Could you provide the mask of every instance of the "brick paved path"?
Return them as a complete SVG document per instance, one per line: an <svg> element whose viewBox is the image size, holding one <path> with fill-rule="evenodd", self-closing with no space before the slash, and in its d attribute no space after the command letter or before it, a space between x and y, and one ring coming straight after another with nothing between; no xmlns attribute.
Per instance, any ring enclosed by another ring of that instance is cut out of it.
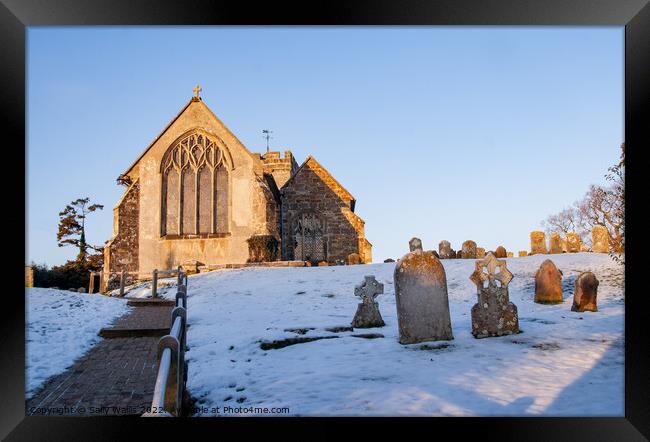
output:
<svg viewBox="0 0 650 442"><path fill-rule="evenodd" d="M158 336L146 335L152 330L159 330L163 334L168 333L171 320L171 307L165 306L135 307L128 313L115 321L113 325L104 330L113 330L116 337L101 340L64 372L50 379L26 403L26 415L78 415L87 416L110 415L141 415L151 404L158 365L157 360L157 350ZM127 337L123 337L117 332L123 332Z"/></svg>

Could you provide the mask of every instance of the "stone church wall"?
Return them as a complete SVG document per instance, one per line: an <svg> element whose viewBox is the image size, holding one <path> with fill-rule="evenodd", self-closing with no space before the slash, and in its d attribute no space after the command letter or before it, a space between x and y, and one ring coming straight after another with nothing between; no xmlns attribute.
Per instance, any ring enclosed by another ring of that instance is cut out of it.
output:
<svg viewBox="0 0 650 442"><path fill-rule="evenodd" d="M282 190L283 234L285 259L301 259L295 255L293 232L298 218L305 212L313 212L324 221L326 232L327 261L333 263L346 260L349 254L356 253L360 255L365 255L362 246L364 240L363 229L364 222L351 210L351 199L343 199L333 190L340 186L322 167L315 162L309 161L298 173Z"/></svg>
<svg viewBox="0 0 650 442"><path fill-rule="evenodd" d="M127 189L124 195L118 204L114 209L114 234L113 238L105 247L104 252L105 260L104 267L109 273L132 272L138 272L138 263L139 241L138 235L139 225L140 193L140 182L136 181ZM107 274L103 280L108 281Z"/></svg>

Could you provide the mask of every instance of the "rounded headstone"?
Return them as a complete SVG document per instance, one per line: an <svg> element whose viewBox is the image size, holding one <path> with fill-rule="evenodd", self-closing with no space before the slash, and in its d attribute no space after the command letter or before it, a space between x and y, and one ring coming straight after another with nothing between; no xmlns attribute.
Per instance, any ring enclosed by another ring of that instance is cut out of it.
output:
<svg viewBox="0 0 650 442"><path fill-rule="evenodd" d="M395 260L391 258L388 258L384 260L384 263L388 263L395 262Z"/></svg>
<svg viewBox="0 0 650 442"><path fill-rule="evenodd" d="M507 258L513 258L514 256L513 252L507 252Z"/></svg>
<svg viewBox="0 0 650 442"><path fill-rule="evenodd" d="M506 249L502 246L498 246L495 251L494 254L496 258L505 258L507 257L507 253Z"/></svg>
<svg viewBox="0 0 650 442"><path fill-rule="evenodd" d="M409 242L409 250L410 252L417 251L421 251L423 250L422 246L422 242L419 238L415 237L413 237Z"/></svg>
<svg viewBox="0 0 650 442"><path fill-rule="evenodd" d="M597 311L597 291L599 284L599 282L595 275L591 272L582 272L575 281L573 302L571 310L573 311L580 312L590 311L595 312Z"/></svg>
<svg viewBox="0 0 650 442"><path fill-rule="evenodd" d="M547 304L562 303L562 275L560 271L551 260L547 259L542 263L535 276L535 294L534 301L537 303Z"/></svg>
<svg viewBox="0 0 650 442"><path fill-rule="evenodd" d="M451 250L450 242L446 240L441 240L443 241L440 241L438 250L440 259L449 259L455 257L455 253L452 257L452 248Z"/></svg>
<svg viewBox="0 0 650 442"><path fill-rule="evenodd" d="M453 339L447 290L446 273L440 260L430 253L412 252L407 254L399 260L395 268L394 277L395 292L400 343L407 344L429 341Z"/></svg>
<svg viewBox="0 0 650 442"><path fill-rule="evenodd" d="M476 259L477 257L477 247L475 242L471 240L466 240L468 241L463 242L462 246L461 253L462 258L467 259Z"/></svg>

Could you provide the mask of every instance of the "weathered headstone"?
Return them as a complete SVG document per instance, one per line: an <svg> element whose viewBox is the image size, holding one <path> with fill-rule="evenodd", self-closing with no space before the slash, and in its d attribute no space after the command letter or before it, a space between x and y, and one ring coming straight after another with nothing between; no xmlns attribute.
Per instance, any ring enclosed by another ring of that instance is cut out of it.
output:
<svg viewBox="0 0 650 442"><path fill-rule="evenodd" d="M518 254L519 257L524 257L528 256L528 252L524 250L525 251L519 251Z"/></svg>
<svg viewBox="0 0 650 442"><path fill-rule="evenodd" d="M373 275L363 277L365 282L355 287L354 294L361 298L362 302L358 306L357 310L351 325L354 328L364 328L381 327L385 325L379 310L378 304L375 300L376 296L384 292L384 285L378 282Z"/></svg>
<svg viewBox="0 0 650 442"><path fill-rule="evenodd" d="M549 241L549 253L552 254L558 254L562 253L562 249L561 238L559 234L554 232L553 234L552 232Z"/></svg>
<svg viewBox="0 0 650 442"><path fill-rule="evenodd" d="M505 258L507 257L507 253L506 249L502 246L498 246L495 251L494 254L496 258Z"/></svg>
<svg viewBox="0 0 650 442"><path fill-rule="evenodd" d="M551 260L547 259L542 263L535 276L535 294L534 301L537 303L547 304L562 303L562 273Z"/></svg>
<svg viewBox="0 0 650 442"><path fill-rule="evenodd" d="M320 261L319 263L318 261L318 266L327 266L329 265L327 261Z"/></svg>
<svg viewBox="0 0 650 442"><path fill-rule="evenodd" d="M512 258L514 257L514 253L512 252L507 252L507 258Z"/></svg>
<svg viewBox="0 0 650 442"><path fill-rule="evenodd" d="M508 285L514 275L507 269L506 261L496 259L493 254L489 254L482 260L477 260L475 270L469 278L477 285L478 302L472 308L471 312L472 320L472 334L477 338L506 335L519 333L517 307L509 300ZM498 266L500 272L495 272Z"/></svg>
<svg viewBox="0 0 650 442"><path fill-rule="evenodd" d="M597 253L609 253L609 234L607 229L605 226L597 225L592 228L592 252Z"/></svg>
<svg viewBox="0 0 650 442"><path fill-rule="evenodd" d="M455 251L453 255L452 254L452 250L449 241L445 240L441 240L439 244L439 253L440 259L447 259L454 258L455 256Z"/></svg>
<svg viewBox="0 0 650 442"><path fill-rule="evenodd" d="M573 302L571 310L573 311L580 312L590 311L594 312L598 311L597 306L597 291L599 284L599 282L595 275L591 272L582 272L575 281Z"/></svg>
<svg viewBox="0 0 650 442"><path fill-rule="evenodd" d="M458 250L456 253L456 258L458 259L462 259L462 250Z"/></svg>
<svg viewBox="0 0 650 442"><path fill-rule="evenodd" d="M476 256L478 259L481 259L485 257L486 256L486 252L484 248L480 247L477 247L477 251Z"/></svg>
<svg viewBox="0 0 650 442"><path fill-rule="evenodd" d="M384 260L384 263L390 263L395 262L395 260L391 258L388 258Z"/></svg>
<svg viewBox="0 0 650 442"><path fill-rule="evenodd" d="M471 240L466 240L468 241L463 242L462 246L461 253L462 258L467 259L476 259L477 251L477 247L475 242Z"/></svg>
<svg viewBox="0 0 650 442"><path fill-rule="evenodd" d="M360 255L356 253L352 253L347 256L346 263L349 265L354 265L361 264L361 262Z"/></svg>
<svg viewBox="0 0 650 442"><path fill-rule="evenodd" d="M447 290L446 274L442 263L431 254L416 251L407 254L398 261L394 274L395 291L400 344L408 344L426 341L445 340L453 340Z"/></svg>
<svg viewBox="0 0 650 442"><path fill-rule="evenodd" d="M545 233L541 231L534 231L530 233L531 247L530 255L537 254L547 254L546 244Z"/></svg>
<svg viewBox="0 0 650 442"><path fill-rule="evenodd" d="M571 253L575 253L580 252L581 249L582 241L579 235L573 232L566 233L567 252Z"/></svg>
<svg viewBox="0 0 650 442"><path fill-rule="evenodd" d="M409 242L409 251L412 252L417 251L417 250L421 251L423 250L422 246L422 242L419 238L415 237L413 237Z"/></svg>

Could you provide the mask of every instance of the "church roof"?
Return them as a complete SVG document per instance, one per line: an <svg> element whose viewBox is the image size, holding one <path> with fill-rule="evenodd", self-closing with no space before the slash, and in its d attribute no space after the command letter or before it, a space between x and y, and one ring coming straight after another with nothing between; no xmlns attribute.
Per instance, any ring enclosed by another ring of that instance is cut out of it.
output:
<svg viewBox="0 0 650 442"><path fill-rule="evenodd" d="M282 187L283 189L290 185L296 176L298 176L301 172L308 164L317 166L314 168L308 166L313 172L320 176L327 185L343 200L350 200L350 209L354 212L356 200L351 193L340 184L327 169L320 164L312 155L309 155L296 171ZM331 180L334 185L329 184L327 179Z"/></svg>
<svg viewBox="0 0 650 442"><path fill-rule="evenodd" d="M131 171L152 147L163 135L193 103L200 103L219 124L234 138L235 138L244 149L248 151L244 145L211 110L203 101L201 97L193 96L188 102L177 114L164 128L152 141L134 162L129 167L122 175L126 175L131 172Z"/></svg>

